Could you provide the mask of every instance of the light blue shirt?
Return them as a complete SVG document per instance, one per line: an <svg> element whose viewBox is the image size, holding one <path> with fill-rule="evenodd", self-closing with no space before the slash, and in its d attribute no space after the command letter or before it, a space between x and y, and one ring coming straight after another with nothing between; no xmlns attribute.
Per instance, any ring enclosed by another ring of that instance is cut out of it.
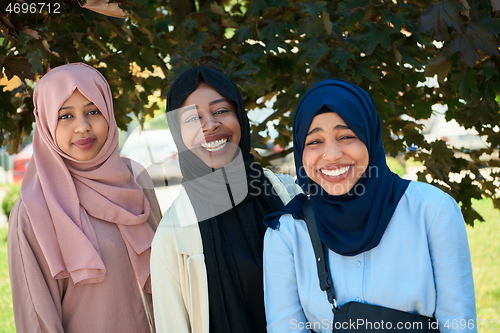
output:
<svg viewBox="0 0 500 333"><path fill-rule="evenodd" d="M329 250L329 264L339 306L350 301L373 304L436 318L441 332L477 332L474 290L469 249L464 222L458 205L449 195L431 185L412 181L400 201L378 246L357 256L341 256ZM278 230L268 229L264 241L264 282L266 314L269 333L285 332L310 333L309 329L319 332L331 332L333 315L325 292L320 290L314 253L306 224L301 220L296 220L290 215L282 215Z"/></svg>

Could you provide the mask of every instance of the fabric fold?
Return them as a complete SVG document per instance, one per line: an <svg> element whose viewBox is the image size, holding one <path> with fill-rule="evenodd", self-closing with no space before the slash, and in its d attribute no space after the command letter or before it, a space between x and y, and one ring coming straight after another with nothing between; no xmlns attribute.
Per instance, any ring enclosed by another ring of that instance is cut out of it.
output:
<svg viewBox="0 0 500 333"><path fill-rule="evenodd" d="M135 274L143 289L148 289L149 265L149 258L145 255L150 247L153 236L153 230L146 221L150 213L150 207L142 189L136 182L125 162L118 154L118 128L114 117L111 91L105 78L94 68L82 63L73 63L52 69L37 83L34 92L34 113L36 122L33 141L33 155L21 187L21 196L24 202L35 233L54 278L67 278L69 275L75 284L94 283L104 280L106 269L101 257L96 237L88 215L116 224L123 236ZM97 156L88 161L79 161L67 155L59 149L55 140L59 109L76 89L95 105L102 113L108 123L108 135L106 141Z"/></svg>

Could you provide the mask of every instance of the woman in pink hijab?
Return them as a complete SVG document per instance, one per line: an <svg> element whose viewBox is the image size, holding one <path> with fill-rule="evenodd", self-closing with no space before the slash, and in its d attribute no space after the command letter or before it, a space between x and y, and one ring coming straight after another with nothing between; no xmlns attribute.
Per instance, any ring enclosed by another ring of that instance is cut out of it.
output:
<svg viewBox="0 0 500 333"><path fill-rule="evenodd" d="M149 257L152 238L161 215L151 180L146 172L140 172L136 164L118 155L118 128L114 117L111 91L105 78L94 68L82 63L73 63L52 69L37 84L34 91L34 112L36 123L33 139L34 152L21 187L21 196L12 211L9 221L9 264L17 333L56 332L77 333L120 332L131 333L154 332L152 317Z"/></svg>

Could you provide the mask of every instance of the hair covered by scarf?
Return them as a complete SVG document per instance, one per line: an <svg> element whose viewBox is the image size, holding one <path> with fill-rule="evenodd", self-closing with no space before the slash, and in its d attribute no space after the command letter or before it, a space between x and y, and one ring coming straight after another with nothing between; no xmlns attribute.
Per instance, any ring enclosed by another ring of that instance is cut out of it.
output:
<svg viewBox="0 0 500 333"><path fill-rule="evenodd" d="M34 92L34 112L36 123L33 138L33 155L26 172L21 188L21 197L24 203L35 234L49 266L52 276L56 279L71 278L76 285L99 282L106 280L106 268L102 260L96 236L88 215L116 224L124 239L135 275L142 288L146 291L150 291L149 270L149 255L151 242L154 232L147 222L150 211L150 206L141 188L136 182L125 162L118 154L118 128L114 117L111 91L105 78L94 68L82 63L75 63L53 68L37 83ZM59 109L76 89L95 105L102 113L108 124L108 135L106 141L97 156L87 161L79 161L65 154L58 146L55 139Z"/></svg>
<svg viewBox="0 0 500 333"><path fill-rule="evenodd" d="M176 80L168 92L167 103L167 116L170 128L179 152L179 160L183 178L183 182L199 221L199 227L202 239L207 273L209 296L209 318L211 332L255 333L249 314L251 309L247 308L232 249L228 239L232 235L222 227L228 223L240 224L256 265L262 270L263 239L265 228L261 222L264 216L281 208L283 204L277 195L272 195L272 187L265 177L261 166L254 162L253 156L250 152L250 126L241 95L238 89L231 79L218 70L203 66L199 66L183 72ZM233 102L241 130L241 138L238 151L232 162L222 168L214 170L208 166L186 147L182 140L180 125L175 111L181 107L188 96L196 90L200 82L205 82L222 96ZM200 218L210 211L216 212L206 219ZM261 307L263 318L263 297ZM217 176L222 172L224 177ZM262 288L254 292L262 292ZM228 206L222 203L229 202Z"/></svg>
<svg viewBox="0 0 500 333"><path fill-rule="evenodd" d="M320 238L331 250L339 254L352 256L369 250L378 245L397 206L409 183L390 171L386 163L385 154L382 143L382 131L380 119L372 99L365 90L349 82L341 80L325 80L309 89L298 104L294 120L293 133L294 155L297 173L297 181L305 193L316 192L310 196ZM369 154L369 164L367 170L349 192L342 195L334 196L319 188L318 184L311 180L304 171L302 158L306 136L313 118L323 112L336 112L366 146ZM303 208L304 195L299 195L281 211L265 217L265 225L277 229L279 217L284 214L291 214L298 219L304 219Z"/></svg>

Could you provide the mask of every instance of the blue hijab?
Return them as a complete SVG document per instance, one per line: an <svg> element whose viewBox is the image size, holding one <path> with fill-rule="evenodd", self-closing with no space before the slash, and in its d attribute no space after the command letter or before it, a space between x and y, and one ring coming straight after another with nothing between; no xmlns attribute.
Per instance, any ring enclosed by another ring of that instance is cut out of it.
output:
<svg viewBox="0 0 500 333"><path fill-rule="evenodd" d="M335 79L321 82L309 89L298 104L293 126L293 138L295 162L297 173L297 182L305 193L309 194L320 238L327 247L340 255L353 256L369 250L378 245L397 206L409 183L390 171L386 163L385 154L382 143L382 135L381 122L372 99L366 91L349 82ZM368 148L369 160L368 168L352 189L346 194L334 196L329 194L307 176L303 168L302 157L306 136L313 118L323 112L336 112ZM266 216L264 223L275 230L279 225L279 217L284 214L291 214L297 219L303 219L303 203L306 199L306 195L299 195L280 211Z"/></svg>

